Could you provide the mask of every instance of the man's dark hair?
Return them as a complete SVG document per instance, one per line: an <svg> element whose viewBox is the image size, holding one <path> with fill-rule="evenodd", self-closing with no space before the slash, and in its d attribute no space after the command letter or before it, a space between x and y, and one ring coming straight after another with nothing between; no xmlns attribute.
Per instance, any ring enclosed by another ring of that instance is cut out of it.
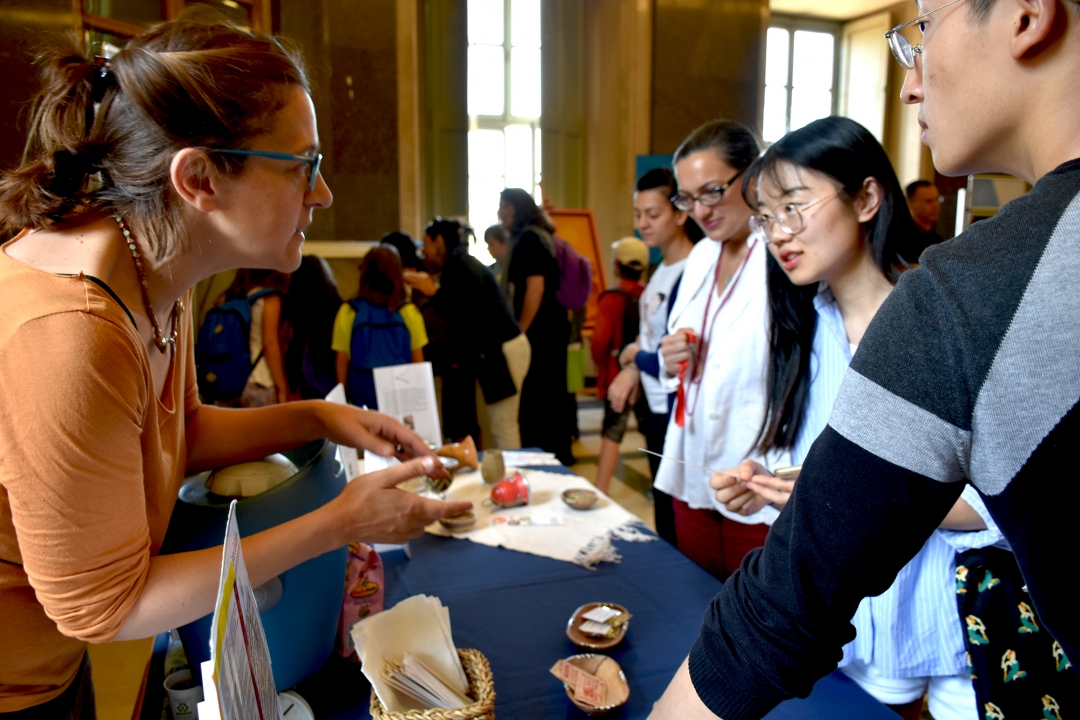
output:
<svg viewBox="0 0 1080 720"><path fill-rule="evenodd" d="M392 248L397 254L403 268L413 270L423 270L423 265L417 253L415 240L409 233L394 231L385 234L380 241L380 245Z"/></svg>
<svg viewBox="0 0 1080 720"><path fill-rule="evenodd" d="M625 279L635 282L640 280L644 271L643 269L639 269L622 263L616 262L616 265L620 276Z"/></svg>
<svg viewBox="0 0 1080 720"><path fill-rule="evenodd" d="M913 200L918 190L924 187L930 187L934 184L929 181L921 179L912 182L906 186L905 192L906 196L909 201Z"/></svg>

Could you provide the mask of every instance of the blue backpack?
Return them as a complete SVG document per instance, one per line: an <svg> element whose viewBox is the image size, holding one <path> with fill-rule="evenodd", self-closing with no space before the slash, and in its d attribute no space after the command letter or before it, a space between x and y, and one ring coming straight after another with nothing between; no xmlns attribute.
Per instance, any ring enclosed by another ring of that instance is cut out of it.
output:
<svg viewBox="0 0 1080 720"><path fill-rule="evenodd" d="M246 297L236 297L212 308L207 314L199 334L195 350L199 391L203 398L209 401L230 401L240 396L252 371L262 355L252 359L250 353L250 330L253 302L277 291L270 289L262 289Z"/></svg>
<svg viewBox="0 0 1080 720"><path fill-rule="evenodd" d="M347 396L352 405L378 409L373 374L375 368L412 363L411 335L399 311L391 313L387 307L372 304L362 299L356 299L348 303L356 312L351 338Z"/></svg>

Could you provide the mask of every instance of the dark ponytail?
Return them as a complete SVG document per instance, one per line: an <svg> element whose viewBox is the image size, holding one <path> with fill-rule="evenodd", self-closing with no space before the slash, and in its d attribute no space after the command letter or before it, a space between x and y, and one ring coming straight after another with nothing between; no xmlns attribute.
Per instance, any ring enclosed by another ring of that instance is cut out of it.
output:
<svg viewBox="0 0 1080 720"><path fill-rule="evenodd" d="M881 273L894 285L905 264L899 253L918 232L906 203L905 195L885 151L869 131L853 120L834 116L817 120L784 136L751 165L744 177L742 188L745 199L751 207L758 207L756 193L760 178L766 174L779 185L781 163L810 169L828 176L841 185L840 198L849 204L860 193L867 178L874 178L882 187L882 201L875 216L863 224L868 251ZM770 353L767 384L767 412L756 444L761 451L792 447L801 426L810 392L810 359L817 318L814 300L818 290L816 285L802 287L794 285L770 252L767 269L770 307Z"/></svg>
<svg viewBox="0 0 1080 720"><path fill-rule="evenodd" d="M64 36L56 46L38 57L41 87L30 118L28 139L21 166L0 177L0 213L7 228L40 227L42 219L55 221L72 212L78 205L104 155L104 149L89 142L94 118L94 105L101 100L108 82L102 78L102 65L90 62L81 55L73 37Z"/></svg>

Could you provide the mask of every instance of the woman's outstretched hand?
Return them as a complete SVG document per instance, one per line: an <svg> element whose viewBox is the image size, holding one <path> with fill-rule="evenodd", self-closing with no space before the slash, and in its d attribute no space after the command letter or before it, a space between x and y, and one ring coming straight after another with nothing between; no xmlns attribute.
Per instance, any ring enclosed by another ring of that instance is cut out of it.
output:
<svg viewBox="0 0 1080 720"><path fill-rule="evenodd" d="M433 457L420 457L384 470L362 475L351 481L342 493L327 507L337 530L337 547L353 541L372 543L400 543L420 535L427 526L439 519L458 515L472 509L472 503L467 501L440 501L396 488L398 484L421 475L433 475L436 469L442 469L442 464Z"/></svg>
<svg viewBox="0 0 1080 720"><path fill-rule="evenodd" d="M427 456L434 457L435 453L420 436L399 422L384 414L339 403L324 402L319 405L318 414L324 428L324 436L336 443L361 450L367 450L384 457L396 457L402 460ZM430 473L419 473L441 478L446 476L440 462Z"/></svg>

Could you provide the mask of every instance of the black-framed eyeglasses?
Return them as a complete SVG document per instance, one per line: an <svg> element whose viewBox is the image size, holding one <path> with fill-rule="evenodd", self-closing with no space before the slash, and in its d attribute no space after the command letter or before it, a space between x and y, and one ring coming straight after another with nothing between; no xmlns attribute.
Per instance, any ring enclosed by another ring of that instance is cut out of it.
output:
<svg viewBox="0 0 1080 720"><path fill-rule="evenodd" d="M911 24L920 22L930 15L944 8L957 3L962 0L951 0L951 1L935 9L918 16L914 19L897 26L884 35L896 60L904 67L908 69L913 69L915 65L915 55L923 53L923 48L922 44L912 45L899 31Z"/></svg>
<svg viewBox="0 0 1080 720"><path fill-rule="evenodd" d="M745 169L739 171L728 181L719 186L713 187L696 196L688 193L679 192L670 199L677 209L688 212L692 211L695 202L699 202L703 205L709 207L719 204L723 199L726 192L745 170Z"/></svg>
<svg viewBox="0 0 1080 720"><path fill-rule="evenodd" d="M775 223L786 235L793 236L804 230L805 224L803 212L840 194L842 190L838 189L829 194L802 205L791 203L774 208L772 216L761 214L751 216L749 222L751 229L760 232L764 235L766 243L776 242L770 237L771 228Z"/></svg>
<svg viewBox="0 0 1080 720"><path fill-rule="evenodd" d="M309 163L309 179L308 186L309 192L314 191L323 158L321 153L314 155L300 155L268 151L243 149L198 148L204 151L225 154L259 157L288 161Z"/></svg>

